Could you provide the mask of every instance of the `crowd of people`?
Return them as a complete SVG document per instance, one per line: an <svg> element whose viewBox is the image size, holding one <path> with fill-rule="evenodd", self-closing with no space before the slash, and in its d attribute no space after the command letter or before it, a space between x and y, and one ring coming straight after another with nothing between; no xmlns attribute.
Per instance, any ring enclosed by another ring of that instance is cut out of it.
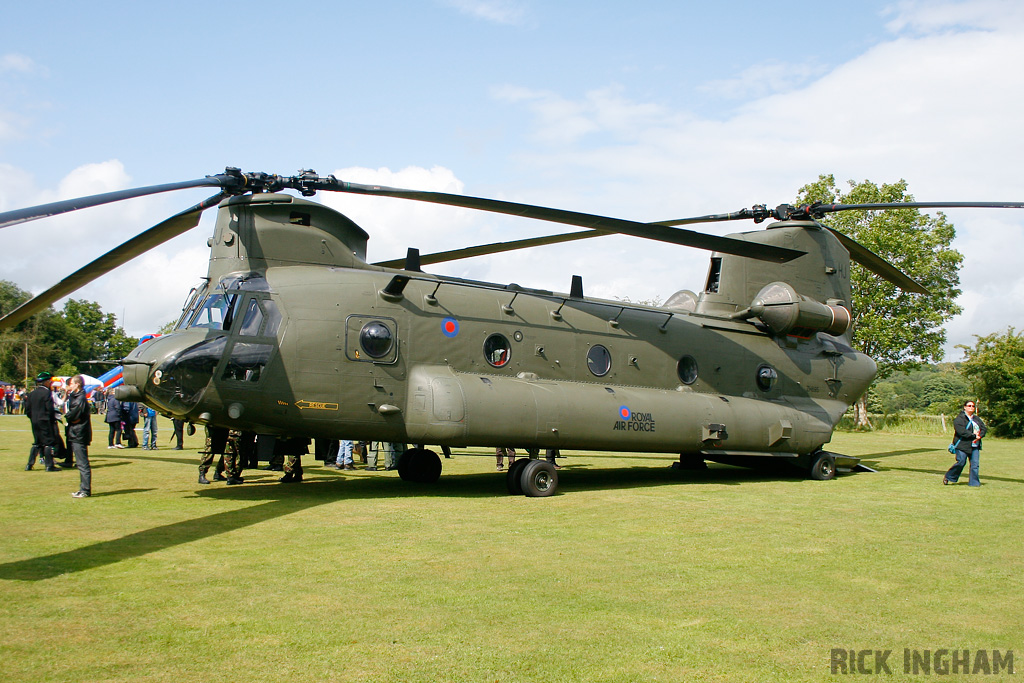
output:
<svg viewBox="0 0 1024 683"><path fill-rule="evenodd" d="M35 388L30 392L10 392L15 409L5 408L8 413L23 410L32 423L33 441L25 471L31 471L39 461L49 473L76 466L80 472L80 487L72 495L77 498L91 497L92 493L91 468L88 451L92 441L92 414L101 415L108 428L107 449L136 449L141 445L136 430L142 422L142 450L158 450L157 412L137 402L117 400L114 390L95 389L87 396L84 377L79 375L64 381L47 372L37 374ZM254 433L207 426L205 444L200 454L198 483L206 485L212 483L207 475L219 455L212 481L225 481L229 486L244 483L241 470L258 468L256 437ZM330 469L355 470L355 457L369 471L397 469L399 457L408 447L403 443L333 440L316 440L316 454ZM270 461L264 469L283 472L281 483L300 483L303 477L302 456L308 452L309 439L269 437L265 456ZM173 418L172 449L183 450L184 433L194 434L195 426ZM445 457L450 457L450 451L444 447Z"/></svg>
<svg viewBox="0 0 1024 683"><path fill-rule="evenodd" d="M108 428L108 449L137 448L141 445L135 430L142 420L142 450L157 450L157 414L153 409L135 402L118 400L112 391L94 390L91 398L86 394L83 376L70 377L66 384L48 372L40 372L36 378L36 386L31 392L17 391L13 385L3 387L2 411L12 415L22 410L32 423L33 441L25 471L32 471L38 459L48 473L77 466L80 474L80 489L72 494L76 498L91 497L91 469L88 453L92 438L91 414L95 412L103 415ZM198 484L208 485L212 482L207 476L215 458L220 456L213 480L235 485L243 483L242 469L258 467L255 433L206 426L206 444L200 452ZM357 459L370 471L376 471L381 460L385 471L397 469L399 457L408 447L402 443L341 440L317 441L317 455L330 469L353 470ZM943 477L942 485L955 484L969 462L969 486L980 486L980 454L987 427L976 413L976 402L968 399L954 422L954 441L948 449L957 459ZM281 483L301 483L303 475L301 457L308 452L309 439L274 439L267 469L282 471ZM511 466L517 453L511 447L498 447L495 452L497 470L502 471L506 457ZM183 448L184 422L175 418L172 436L177 451ZM557 449L549 449L545 456L556 467ZM61 420L65 424L63 438L59 426ZM445 457L450 457L450 451L444 447Z"/></svg>
<svg viewBox="0 0 1024 683"><path fill-rule="evenodd" d="M24 399L28 392L26 389L18 389L14 384L6 384L0 385L0 415L7 414L13 415L21 413Z"/></svg>

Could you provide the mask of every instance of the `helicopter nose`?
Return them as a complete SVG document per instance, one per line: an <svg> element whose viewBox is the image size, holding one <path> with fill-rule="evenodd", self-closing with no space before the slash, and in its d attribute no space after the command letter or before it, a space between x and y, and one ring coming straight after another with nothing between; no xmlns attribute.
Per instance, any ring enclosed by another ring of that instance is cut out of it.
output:
<svg viewBox="0 0 1024 683"><path fill-rule="evenodd" d="M124 360L124 388L120 393L153 404L163 412L184 417L197 405L209 384L215 370L224 353L227 338L223 335L208 337L208 330L190 330L156 338L138 347Z"/></svg>

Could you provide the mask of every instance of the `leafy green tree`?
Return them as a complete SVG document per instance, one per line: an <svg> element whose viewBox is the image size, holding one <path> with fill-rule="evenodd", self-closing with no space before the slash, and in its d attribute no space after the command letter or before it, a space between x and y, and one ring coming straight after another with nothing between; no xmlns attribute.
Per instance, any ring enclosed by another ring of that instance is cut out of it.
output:
<svg viewBox="0 0 1024 683"><path fill-rule="evenodd" d="M969 397L971 389L969 383L960 373L952 371L936 372L924 381L922 396L924 406L928 413L954 415L958 413L965 399Z"/></svg>
<svg viewBox="0 0 1024 683"><path fill-rule="evenodd" d="M974 347L959 345L965 352L965 359L961 366L963 372L971 381L977 393L979 404L978 412L995 434L1010 437L1024 437L1024 335L1017 333L1011 326L1005 334L992 334L978 337Z"/></svg>
<svg viewBox="0 0 1024 683"><path fill-rule="evenodd" d="M7 380L21 383L44 367L54 367L61 364L53 344L48 343L47 333L53 329L53 313L50 309L28 319L11 328L0 331L0 376ZM31 293L21 289L12 282L0 279L0 315L4 315L32 297Z"/></svg>
<svg viewBox="0 0 1024 683"><path fill-rule="evenodd" d="M929 290L931 295L907 293L856 263L851 268L853 329L853 345L878 363L878 379L884 379L896 371L917 367L923 363L941 360L946 336L943 324L962 310L954 301L959 294L959 271L964 257L950 246L956 231L941 212L934 217L913 209L883 211L847 211L830 214L827 223L887 260ZM869 181L850 182L847 192L840 192L833 175L821 175L817 181L801 188L796 204L817 202L850 204L915 201L904 180L879 186ZM855 407L855 423L861 426L867 426L866 398L862 397Z"/></svg>
<svg viewBox="0 0 1024 683"><path fill-rule="evenodd" d="M116 317L111 313L104 313L97 303L84 300L71 299L66 302L61 314L67 324L65 335L74 357L80 360L122 358L138 345L135 340L127 336L116 323Z"/></svg>
<svg viewBox="0 0 1024 683"><path fill-rule="evenodd" d="M0 376L10 381L26 378L26 349L28 357L27 377L31 377L41 370L76 369L81 372L79 365L83 360L123 358L136 346L136 341L126 335L123 329L117 326L114 315L103 312L97 303L84 300L67 300L61 312L55 311L52 307L40 312L12 328L0 332ZM0 315L8 312L30 298L31 294L19 288L12 282L0 280Z"/></svg>

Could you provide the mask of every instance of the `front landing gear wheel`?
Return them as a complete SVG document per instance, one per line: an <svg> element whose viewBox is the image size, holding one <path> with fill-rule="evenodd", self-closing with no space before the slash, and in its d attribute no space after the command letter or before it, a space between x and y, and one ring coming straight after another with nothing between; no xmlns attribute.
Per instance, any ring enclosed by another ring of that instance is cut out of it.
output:
<svg viewBox="0 0 1024 683"><path fill-rule="evenodd" d="M830 453L824 452L820 452L813 458L810 470L810 477L815 480L830 480L835 478L836 474L835 459Z"/></svg>
<svg viewBox="0 0 1024 683"><path fill-rule="evenodd" d="M522 492L529 497L545 497L553 495L557 491L558 477L554 465L545 460L530 460L522 470L520 477Z"/></svg>
<svg viewBox="0 0 1024 683"><path fill-rule="evenodd" d="M397 468L401 479L421 483L433 483L438 480L442 469L441 461L437 454L429 450L421 448L413 448L405 451L399 458Z"/></svg>
<svg viewBox="0 0 1024 683"><path fill-rule="evenodd" d="M532 461L527 458L520 458L510 465L506 475L506 483L509 493L513 495L521 495L524 493L522 485L522 470Z"/></svg>

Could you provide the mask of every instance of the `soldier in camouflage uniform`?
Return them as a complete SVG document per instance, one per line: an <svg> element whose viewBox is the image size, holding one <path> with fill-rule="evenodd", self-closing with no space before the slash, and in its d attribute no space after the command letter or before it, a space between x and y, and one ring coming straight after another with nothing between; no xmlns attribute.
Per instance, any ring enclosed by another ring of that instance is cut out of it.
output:
<svg viewBox="0 0 1024 683"><path fill-rule="evenodd" d="M299 482L302 480L303 470L301 463L301 455L289 455L285 457L284 468L284 476L279 481L283 483L288 483Z"/></svg>
<svg viewBox="0 0 1024 683"><path fill-rule="evenodd" d="M308 452L307 447L310 440L299 438L293 438L289 439L278 439L275 445L275 453L278 449L285 454L284 471L284 475L279 481L283 483L294 483L301 482L303 475L303 470L301 462L301 454Z"/></svg>
<svg viewBox="0 0 1024 683"><path fill-rule="evenodd" d="M199 476L198 483L203 484L209 484L206 474L213 462L214 456L219 453L223 462L227 485L235 485L243 483L243 479L239 476L240 470L238 457L241 438L241 433L235 430L206 426L206 446L201 452L202 458L199 467Z"/></svg>

